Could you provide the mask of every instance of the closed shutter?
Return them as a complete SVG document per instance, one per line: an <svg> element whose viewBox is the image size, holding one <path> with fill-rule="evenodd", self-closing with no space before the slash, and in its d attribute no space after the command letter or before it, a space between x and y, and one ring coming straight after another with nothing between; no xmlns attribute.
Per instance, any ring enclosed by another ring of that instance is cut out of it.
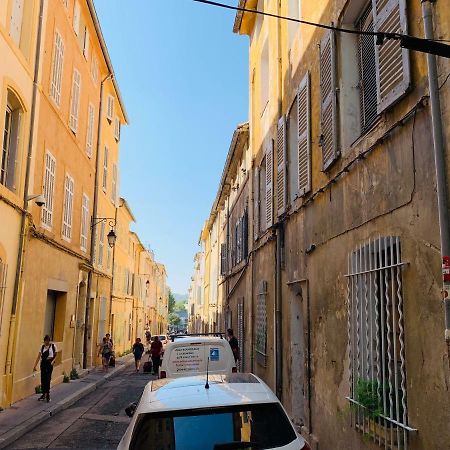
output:
<svg viewBox="0 0 450 450"><path fill-rule="evenodd" d="M113 164L112 171L112 183L111 196L111 200L115 206L116 203L117 191L117 165L115 164Z"/></svg>
<svg viewBox="0 0 450 450"><path fill-rule="evenodd" d="M90 38L89 32L87 28L85 28L84 37L83 53L85 58L88 59L89 52Z"/></svg>
<svg viewBox="0 0 450 450"><path fill-rule="evenodd" d="M12 4L12 8L10 26L10 36L18 46L20 43L21 31L23 18L24 0L13 0Z"/></svg>
<svg viewBox="0 0 450 450"><path fill-rule="evenodd" d="M287 170L286 166L287 156L286 121L285 115L278 120L277 139L277 178L276 182L277 190L277 215L280 216L285 212L287 199Z"/></svg>
<svg viewBox="0 0 450 450"><path fill-rule="evenodd" d="M274 154L273 143L273 139L268 139L266 146L266 185L265 194L266 192L265 201L265 217L266 229L270 228L273 223L273 175L274 171L273 158Z"/></svg>
<svg viewBox="0 0 450 450"><path fill-rule="evenodd" d="M53 59L52 76L50 88L50 96L55 102L59 107L60 104L61 96L62 74L63 69L64 49L64 44L61 36L57 31L55 34L54 50Z"/></svg>
<svg viewBox="0 0 450 450"><path fill-rule="evenodd" d="M110 94L107 98L107 119L110 121L112 121L113 116L114 112L114 96L113 98Z"/></svg>
<svg viewBox="0 0 450 450"><path fill-rule="evenodd" d="M87 129L86 146L86 152L89 158L91 158L93 153L93 148L94 126L94 105L91 103L89 103L88 110L88 125Z"/></svg>
<svg viewBox="0 0 450 450"><path fill-rule="evenodd" d="M409 53L408 49L402 48L397 40L389 39L382 45L376 45L377 85L377 110L378 114L382 112L388 107L398 100L408 90L411 79L410 74ZM372 0L374 19L374 30L377 31L407 34L406 0Z"/></svg>
<svg viewBox="0 0 450 450"><path fill-rule="evenodd" d="M222 243L221 246L221 274L222 276L226 275L228 271L227 266L227 250L226 243Z"/></svg>
<svg viewBox="0 0 450 450"><path fill-rule="evenodd" d="M253 205L254 210L253 219L253 226L254 240L257 240L259 235L260 211L260 200L259 195L260 191L259 180L260 179L259 174L259 167L255 167L254 177L253 200L254 204Z"/></svg>
<svg viewBox="0 0 450 450"><path fill-rule="evenodd" d="M337 115L336 92L336 75L335 52L335 40L333 31L329 30L321 41L320 48L320 75L321 97L321 129L320 144L322 148L323 170L328 169L332 163L336 160L339 155L337 141Z"/></svg>
<svg viewBox="0 0 450 450"><path fill-rule="evenodd" d="M72 226L73 208L74 186L74 182L73 178L66 174L65 185L65 195L64 202L63 217L62 236L68 240L70 240L72 236Z"/></svg>
<svg viewBox="0 0 450 450"><path fill-rule="evenodd" d="M243 219L243 254L244 258L248 258L248 209L245 209Z"/></svg>
<svg viewBox="0 0 450 450"><path fill-rule="evenodd" d="M80 243L80 247L83 251L87 251L88 228L89 210L89 199L87 195L83 193L82 202L82 211L81 220Z"/></svg>
<svg viewBox="0 0 450 450"><path fill-rule="evenodd" d="M78 1L75 1L73 17L73 27L74 31L77 36L79 35L80 21L80 5Z"/></svg>
<svg viewBox="0 0 450 450"><path fill-rule="evenodd" d="M299 196L302 196L311 190L311 161L310 120L310 100L309 71L302 80L299 86L297 99L298 115L298 176Z"/></svg>
<svg viewBox="0 0 450 450"><path fill-rule="evenodd" d="M108 147L105 146L104 151L103 170L102 188L106 193L107 188L108 168L108 160L109 152Z"/></svg>
<svg viewBox="0 0 450 450"><path fill-rule="evenodd" d="M79 109L80 101L81 77L80 73L75 69L73 73L72 88L71 110L70 112L69 125L72 131L75 133L77 132L78 126Z"/></svg>
<svg viewBox="0 0 450 450"><path fill-rule="evenodd" d="M43 225L48 227L52 227L53 221L53 210L54 190L56 170L56 160L50 152L46 152L45 157L44 182L44 186L43 191L44 193L45 203L42 207L42 215L41 217Z"/></svg>

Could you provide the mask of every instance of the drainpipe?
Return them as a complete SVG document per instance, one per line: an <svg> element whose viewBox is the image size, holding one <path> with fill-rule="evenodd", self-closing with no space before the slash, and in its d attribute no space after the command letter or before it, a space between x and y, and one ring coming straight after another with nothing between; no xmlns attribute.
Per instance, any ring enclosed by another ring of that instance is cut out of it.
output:
<svg viewBox="0 0 450 450"><path fill-rule="evenodd" d="M448 349L448 356L450 359L450 275L449 271L450 265L450 224L448 208L448 189L446 175L446 168L442 121L438 81L436 59L435 55L427 53L427 58L430 100L434 151L437 186L439 220L443 277L443 286L445 321L445 330L444 334ZM422 0L422 11L424 26L425 38L430 40L434 39L433 30L433 18L432 13L431 0Z"/></svg>
<svg viewBox="0 0 450 450"><path fill-rule="evenodd" d="M275 364L275 377L276 395L282 401L283 383L283 365L282 354L283 350L282 329L282 277L281 273L282 267L282 249L284 237L283 223L281 221L276 228L276 240L275 263ZM282 56L281 33L281 20L279 17L277 21L278 63L278 117L282 116L282 84L283 80L282 73ZM281 0L279 0L277 14L281 17Z"/></svg>
<svg viewBox="0 0 450 450"><path fill-rule="evenodd" d="M87 369L87 353L89 341L90 302L93 272L93 267L95 250L96 234L94 218L97 217L98 201L99 167L100 142L101 132L101 125L103 109L103 85L108 79L112 78L112 74L110 73L101 81L100 88L99 110L98 117L97 136L96 155L95 180L94 188L93 205L93 215L91 219L91 229L90 252L90 269L88 273L85 314L84 340L83 345L83 368Z"/></svg>
<svg viewBox="0 0 450 450"><path fill-rule="evenodd" d="M31 172L31 167L33 152L33 142L34 128L36 117L36 103L38 88L41 46L42 42L42 35L44 8L44 0L40 0L39 15L36 42L36 47L33 82L32 100L30 112L30 124L28 140L26 167L23 196L23 208L21 216L21 220L19 242L12 304L11 311L10 324L5 371L6 375L12 376L12 362L14 358L14 350L17 333L16 326L16 315L18 300L22 293L21 287L24 255L25 251L26 222L28 211L28 194Z"/></svg>

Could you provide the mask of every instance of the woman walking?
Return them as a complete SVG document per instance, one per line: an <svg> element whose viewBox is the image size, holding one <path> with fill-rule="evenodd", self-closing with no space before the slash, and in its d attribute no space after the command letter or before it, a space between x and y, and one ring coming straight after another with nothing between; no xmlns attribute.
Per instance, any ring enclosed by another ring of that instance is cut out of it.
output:
<svg viewBox="0 0 450 450"><path fill-rule="evenodd" d="M38 362L40 361L41 383L42 395L38 398L39 401L43 400L50 401L50 390L51 378L53 369L53 365L55 361L57 354L57 349L55 344L51 343L50 336L47 334L44 338L44 342L40 349L34 366L33 371L36 371Z"/></svg>
<svg viewBox="0 0 450 450"><path fill-rule="evenodd" d="M101 354L102 358L103 369L106 373L108 370L109 364L112 353L112 344L110 340L105 337L104 336L102 344L100 344L100 347L98 355L99 357Z"/></svg>
<svg viewBox="0 0 450 450"><path fill-rule="evenodd" d="M132 348L133 356L134 354L136 372L139 372L141 359L144 352L144 346L141 342L141 338L136 338L136 340Z"/></svg>

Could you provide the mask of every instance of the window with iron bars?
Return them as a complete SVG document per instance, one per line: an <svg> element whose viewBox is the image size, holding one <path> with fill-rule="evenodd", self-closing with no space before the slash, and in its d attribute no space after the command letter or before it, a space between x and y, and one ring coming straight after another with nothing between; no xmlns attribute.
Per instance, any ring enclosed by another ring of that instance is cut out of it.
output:
<svg viewBox="0 0 450 450"><path fill-rule="evenodd" d="M402 285L402 268L405 263L401 260L400 241L398 237L389 236L370 241L349 254L348 293L348 332L350 371L350 395L348 399L352 405L352 425L382 447L392 449L402 449L407 447L408 432L416 430L408 425L406 381L404 328Z"/></svg>
<svg viewBox="0 0 450 450"><path fill-rule="evenodd" d="M267 296L267 282L263 280L260 285L259 292L257 295L255 325L255 341L256 361L261 365L265 367L266 365L267 331L267 310L266 306Z"/></svg>

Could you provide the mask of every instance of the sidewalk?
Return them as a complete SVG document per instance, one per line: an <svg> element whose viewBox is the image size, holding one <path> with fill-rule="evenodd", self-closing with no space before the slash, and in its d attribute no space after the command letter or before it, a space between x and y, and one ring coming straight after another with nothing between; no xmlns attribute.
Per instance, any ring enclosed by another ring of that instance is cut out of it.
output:
<svg viewBox="0 0 450 450"><path fill-rule="evenodd" d="M131 364L133 360L132 355L128 355L116 359L116 367L111 369L105 374L101 367L93 368L88 374L81 378L67 383L62 383L57 385L51 389L51 403L37 401L38 395L33 395L15 403L11 407L0 412L0 449L2 449L52 416L68 408L80 399L95 390L113 376L125 370L127 366Z"/></svg>

